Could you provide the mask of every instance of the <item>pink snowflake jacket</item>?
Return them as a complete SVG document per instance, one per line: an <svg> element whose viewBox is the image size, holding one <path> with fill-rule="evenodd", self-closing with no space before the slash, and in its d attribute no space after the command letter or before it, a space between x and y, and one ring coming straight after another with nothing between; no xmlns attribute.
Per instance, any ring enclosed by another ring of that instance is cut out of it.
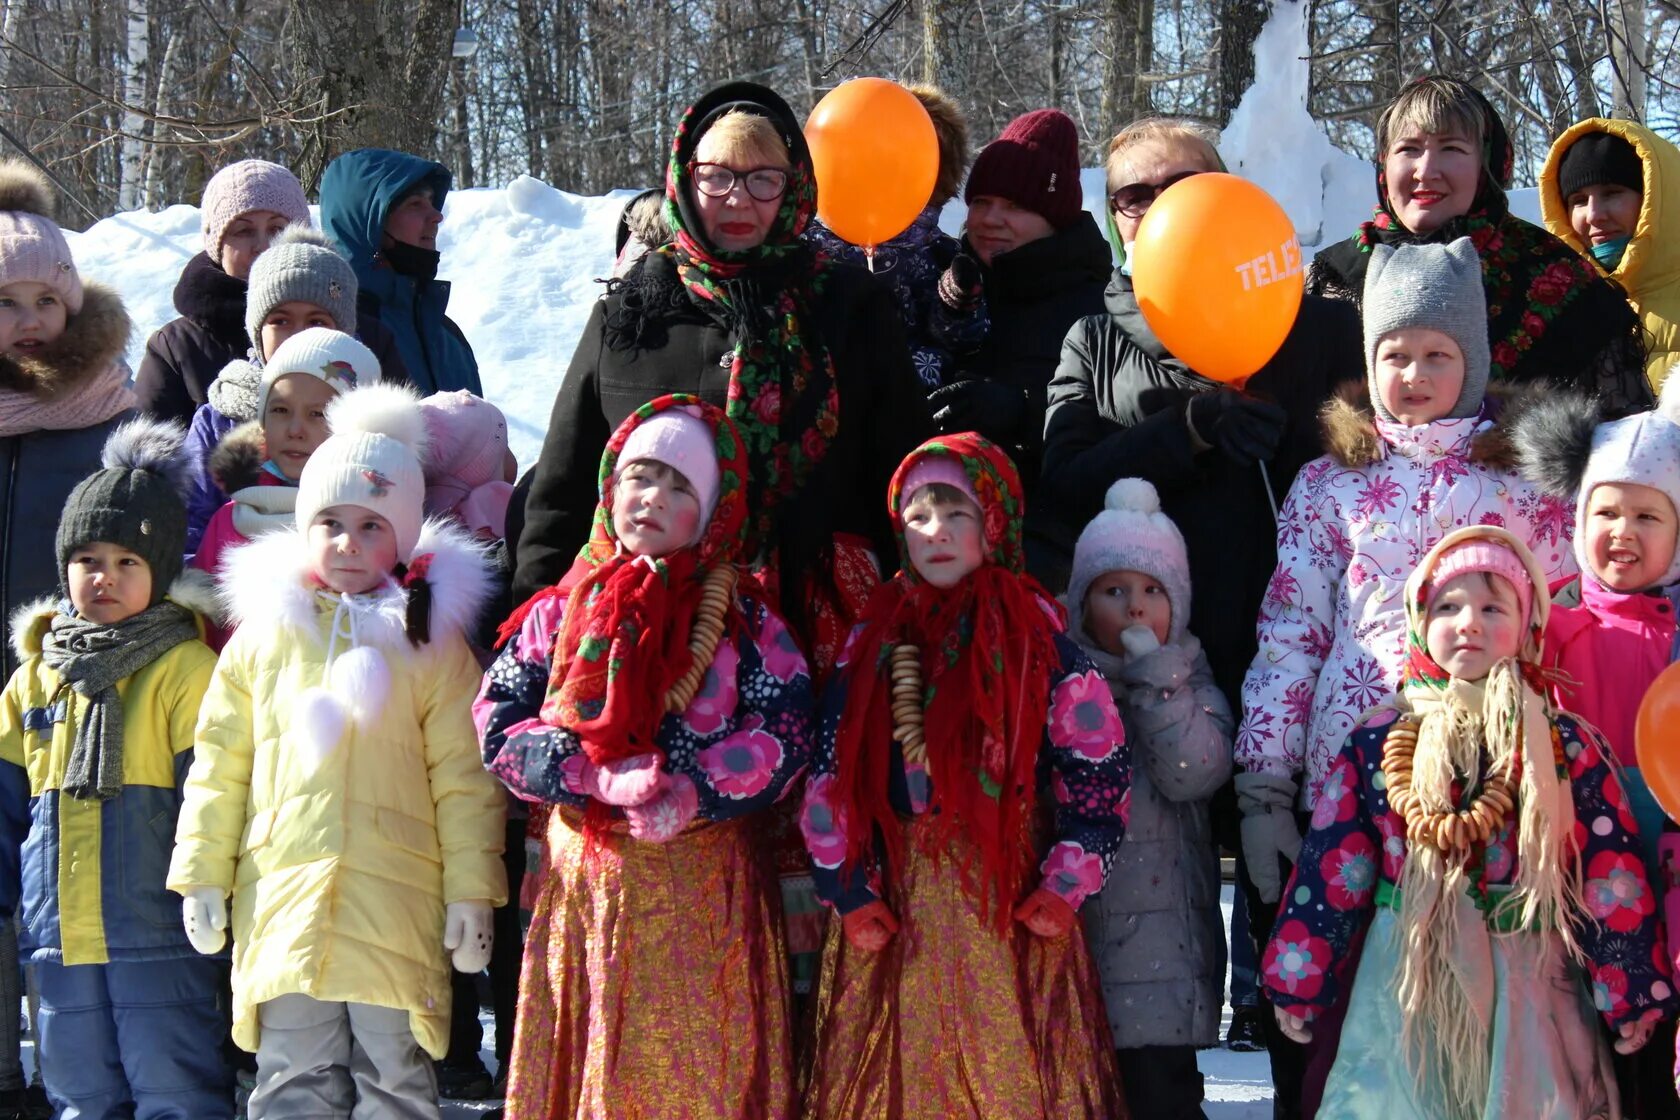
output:
<svg viewBox="0 0 1680 1120"><path fill-rule="evenodd" d="M1404 583L1428 549L1452 529L1475 524L1500 524L1526 541L1551 581L1574 574L1571 504L1543 494L1516 474L1507 428L1528 397L1492 387L1481 418L1444 420L1413 428L1377 421L1362 385L1344 390L1323 411L1327 454L1303 468L1280 511L1277 566L1263 601L1258 623L1258 650L1243 684L1243 718L1233 753L1241 769L1293 778L1304 773L1303 807L1314 805L1333 760L1360 716L1392 694L1398 686L1405 639Z"/></svg>
<svg viewBox="0 0 1680 1120"><path fill-rule="evenodd" d="M1054 837L1041 865L1042 885L1076 908L1103 887L1124 835L1124 819L1129 807L1130 757L1121 720L1108 684L1085 653L1068 637L1058 634L1055 639L1062 666L1052 682L1046 732L1038 755L1039 791L1047 791L1054 808ZM821 899L844 915L882 896L879 867L846 873L842 867L848 843L845 825L829 794L834 781L836 737L847 694L844 675L836 672L822 699L816 751L799 823L813 864L814 883ZM895 742L895 763L890 770L888 799L903 818L925 813L932 801L932 777L923 766L906 766ZM851 659L852 640L840 659L841 668Z"/></svg>
<svg viewBox="0 0 1680 1120"><path fill-rule="evenodd" d="M1397 714L1392 707L1372 714L1348 739L1327 774L1274 931L1261 959L1262 982L1274 1006L1311 1022L1347 998L1359 957L1352 951L1379 905L1398 906L1397 890L1409 852L1404 819L1391 809L1377 781L1384 741ZM1563 746L1575 815L1574 833L1580 853L1579 895L1583 909L1577 931L1592 1002L1610 1029L1654 1013L1671 1016L1677 1004L1670 962L1659 949L1659 914L1641 856L1632 810L1600 744L1592 743L1574 718L1560 712L1552 723ZM1514 882L1517 868L1516 822L1512 816L1486 847L1478 889L1482 897Z"/></svg>
<svg viewBox="0 0 1680 1120"><path fill-rule="evenodd" d="M720 822L773 804L805 767L809 753L813 697L806 662L780 618L756 598L741 597L748 627L733 641L721 642L699 690L684 712L664 716L657 738L667 757L665 767L679 789L696 797L697 818ZM578 736L543 722L538 715L548 687L553 646L566 599L557 596L534 608L487 672L473 712L488 770L522 799L586 808L590 800L579 781L585 756Z"/></svg>

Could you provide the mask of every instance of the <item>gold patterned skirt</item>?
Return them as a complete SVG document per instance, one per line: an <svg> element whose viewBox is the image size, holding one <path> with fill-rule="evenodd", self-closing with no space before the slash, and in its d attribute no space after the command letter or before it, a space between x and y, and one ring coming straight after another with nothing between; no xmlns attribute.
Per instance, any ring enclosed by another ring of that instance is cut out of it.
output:
<svg viewBox="0 0 1680 1120"><path fill-rule="evenodd" d="M781 1120L792 1108L792 1067L788 1023L788 991L774 871L752 842L754 830L744 822L697 823L668 844L641 843L615 832L592 861L586 856L577 813L552 812L548 835L550 861L526 943L506 1108L508 1120Z"/></svg>
<svg viewBox="0 0 1680 1120"><path fill-rule="evenodd" d="M803 1075L803 1120L1112 1120L1127 1117L1099 980L1080 925L1060 939L1041 939L1013 921L1007 935L982 922L978 903L963 889L955 859L933 859L916 843L914 823L905 828L904 865L889 903L900 923L899 931L879 954L856 950L845 941L838 919L829 923L818 983L812 1056Z"/></svg>

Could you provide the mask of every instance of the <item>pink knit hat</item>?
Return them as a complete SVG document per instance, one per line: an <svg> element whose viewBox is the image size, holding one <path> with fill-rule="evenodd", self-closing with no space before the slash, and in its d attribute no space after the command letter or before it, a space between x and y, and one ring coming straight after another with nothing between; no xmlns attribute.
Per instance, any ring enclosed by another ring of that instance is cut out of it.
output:
<svg viewBox="0 0 1680 1120"><path fill-rule="evenodd" d="M1525 561L1498 541L1485 536L1470 539L1449 547L1440 554L1430 572L1426 589L1426 603L1451 580L1468 573L1488 573L1502 577L1512 586L1519 600L1519 618L1528 620L1535 593L1534 580Z"/></svg>
<svg viewBox="0 0 1680 1120"><path fill-rule="evenodd" d="M505 524L505 507L512 488L502 477L508 449L508 434L505 416L496 406L467 390L434 393L420 401L429 437L428 452L423 463L426 480L425 506L427 514L456 514L467 520L466 511L474 511L471 520L484 522L468 526L475 530ZM495 516L498 499L501 517Z"/></svg>
<svg viewBox="0 0 1680 1120"><path fill-rule="evenodd" d="M289 169L268 161L249 159L231 164L214 174L204 188L201 211L201 228L204 250L209 257L219 261L220 248L226 229L239 215L253 211L270 211L286 217L289 223L310 225L310 217L307 199L301 183Z"/></svg>
<svg viewBox="0 0 1680 1120"><path fill-rule="evenodd" d="M55 194L48 180L33 166L17 160L0 163L0 286L21 282L36 282L46 285L61 298L69 314L77 314L83 306L83 286L66 240L53 218Z"/></svg>
<svg viewBox="0 0 1680 1120"><path fill-rule="evenodd" d="M721 479L716 439L712 431L696 412L684 405L666 409L643 421L631 432L617 458L620 470L635 460L653 460L681 472L693 487L700 500L703 526L709 522L717 501Z"/></svg>
<svg viewBox="0 0 1680 1120"><path fill-rule="evenodd" d="M960 491L979 507L983 507L964 469L958 460L948 455L925 455L916 463L905 477L900 490L903 505L907 506L914 498L917 491L931 484L945 484Z"/></svg>

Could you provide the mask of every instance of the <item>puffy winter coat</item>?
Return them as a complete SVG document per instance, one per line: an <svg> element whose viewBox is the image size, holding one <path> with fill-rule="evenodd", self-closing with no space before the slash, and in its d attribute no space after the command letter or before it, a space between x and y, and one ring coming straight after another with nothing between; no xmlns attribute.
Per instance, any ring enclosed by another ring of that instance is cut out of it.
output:
<svg viewBox="0 0 1680 1120"><path fill-rule="evenodd" d="M113 395L107 420L82 428L58 430L40 429L0 437L0 625L6 626L5 641L0 643L0 665L8 679L18 666L10 625L11 612L59 589L61 578L52 544L69 491L100 467L102 448L111 431L132 414L133 395L118 383L127 381L128 368L122 357L133 325L114 289L84 280L84 308L70 319L50 355L19 362L0 354L0 385L52 394L57 398L85 392Z"/></svg>
<svg viewBox="0 0 1680 1120"><path fill-rule="evenodd" d="M200 640L182 642L117 685L123 704L123 789L105 801L62 797L60 791L71 750L89 702L41 660L41 642L59 606L51 598L20 609L13 632L14 653L22 662L0 696L0 910L18 918L19 948L27 959L69 965L192 957L181 920L181 899L165 887L182 787L193 758L193 730L217 658ZM192 572L173 585L168 598L197 610L214 610L214 592L209 579Z"/></svg>
<svg viewBox="0 0 1680 1120"><path fill-rule="evenodd" d="M1625 139L1641 157L1644 188L1640 212L1632 238L1616 268L1607 274L1622 287L1642 322L1648 351L1646 371L1654 389L1659 389L1680 353L1680 148L1633 121L1594 118L1574 124L1553 143L1540 176L1539 189L1542 216L1548 231L1590 259L1589 249L1570 227L1568 207L1558 188L1557 176L1564 154L1581 136L1600 131Z"/></svg>
<svg viewBox="0 0 1680 1120"><path fill-rule="evenodd" d="M408 378L422 396L460 389L483 395L476 360L466 337L446 314L451 286L448 282L415 278L395 271L381 253L381 237L390 210L412 187L423 182L432 189L434 205L441 211L453 177L443 165L401 153L380 149L361 149L341 155L328 166L320 187L322 227L348 252L359 283L359 307L378 318L393 334Z"/></svg>
<svg viewBox="0 0 1680 1120"><path fill-rule="evenodd" d="M251 346L245 323L248 282L228 275L202 251L187 263L174 290L174 304L180 316L151 334L134 383L141 410L155 417L190 424L196 408L206 402L209 386L229 362L246 357ZM406 369L393 334L373 315L362 314L353 326L354 333L379 359L384 381L408 381Z"/></svg>
<svg viewBox="0 0 1680 1120"><path fill-rule="evenodd" d="M1323 452L1318 412L1340 381L1363 376L1358 314L1349 305L1308 297L1278 354L1248 381L1246 391L1281 405L1288 415L1282 441L1266 469L1238 468L1217 451L1195 452L1185 420L1189 398L1219 386L1193 372L1161 345L1139 310L1129 277L1116 271L1105 294L1107 313L1083 318L1069 331L1049 393L1039 523L1055 547L1064 572L1080 530L1102 509L1107 488L1122 477L1141 477L1156 486L1164 511L1185 534L1194 596L1187 628L1201 639L1216 681L1236 711L1243 678L1255 651L1254 620L1276 561L1275 503L1282 500L1300 468Z"/></svg>
<svg viewBox="0 0 1680 1120"><path fill-rule="evenodd" d="M1279 513L1276 569L1266 592L1258 622L1259 647L1243 685L1243 718L1235 746L1240 767L1294 778L1304 772L1303 808L1314 805L1329 769L1360 716L1396 691L1403 666L1407 624L1403 590L1406 580L1428 549L1453 529L1479 524L1502 525L1527 543L1551 582L1576 572L1571 543L1575 513L1571 504L1543 493L1517 474L1508 430L1529 397L1522 391L1491 391L1482 416L1409 427L1376 420L1363 385L1340 394L1324 411L1327 454L1302 470Z"/></svg>
<svg viewBox="0 0 1680 1120"><path fill-rule="evenodd" d="M408 1009L410 1027L423 1049L440 1059L447 1049L450 1002L449 961L442 944L445 904L470 900L504 902L503 795L480 763L470 709L481 672L465 638L487 591L483 558L459 530L429 522L415 555L431 554L431 642L413 647L404 635L404 594L393 586L359 597L317 591L310 580L303 539L295 530L271 533L232 553L222 584L238 628L221 656L202 709L168 883L174 891L202 885L232 891L234 1041L254 1052L259 1040L257 1005L288 993Z"/></svg>
<svg viewBox="0 0 1680 1120"><path fill-rule="evenodd" d="M1634 731L1639 706L1652 682L1676 658L1676 609L1680 602L1680 586L1634 594L1610 591L1588 572L1579 578L1579 604L1553 605L1548 619L1544 647L1545 664L1563 671L1564 678L1552 682L1551 693L1558 706L1584 718L1602 733L1622 766L1637 767Z"/></svg>
<svg viewBox="0 0 1680 1120"><path fill-rule="evenodd" d="M1176 1046L1208 1047L1217 1044L1225 977L1225 934L1220 902L1220 862L1210 823L1209 801L1231 774L1232 715L1195 637L1189 636L1127 661L1080 642L1107 678L1123 720L1132 757L1129 815L1123 840L1105 887L1085 910L1085 931L1100 973L1115 1047Z"/></svg>

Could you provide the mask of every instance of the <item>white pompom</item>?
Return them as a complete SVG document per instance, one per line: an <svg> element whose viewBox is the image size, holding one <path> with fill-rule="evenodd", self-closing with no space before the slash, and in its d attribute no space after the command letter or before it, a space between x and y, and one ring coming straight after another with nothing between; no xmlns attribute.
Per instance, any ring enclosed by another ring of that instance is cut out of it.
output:
<svg viewBox="0 0 1680 1120"><path fill-rule="evenodd" d="M357 646L334 660L330 675L330 688L343 710L360 725L367 726L384 711L390 690L391 678L385 659L377 649L367 646Z"/></svg>
<svg viewBox="0 0 1680 1120"><path fill-rule="evenodd" d="M410 387L380 382L363 386L340 395L329 403L327 410L328 425L333 435L352 433L378 433L402 443L423 460L427 443L427 430L419 396Z"/></svg>
<svg viewBox="0 0 1680 1120"><path fill-rule="evenodd" d="M1152 515L1160 510L1160 503L1155 487L1145 480L1137 478L1121 478L1111 485L1106 494L1105 508L1110 510L1131 511Z"/></svg>
<svg viewBox="0 0 1680 1120"><path fill-rule="evenodd" d="M305 755L306 771L312 775L338 745L344 736L348 722L348 713L336 698L324 688L312 687L304 690L299 697L293 712L294 720Z"/></svg>

